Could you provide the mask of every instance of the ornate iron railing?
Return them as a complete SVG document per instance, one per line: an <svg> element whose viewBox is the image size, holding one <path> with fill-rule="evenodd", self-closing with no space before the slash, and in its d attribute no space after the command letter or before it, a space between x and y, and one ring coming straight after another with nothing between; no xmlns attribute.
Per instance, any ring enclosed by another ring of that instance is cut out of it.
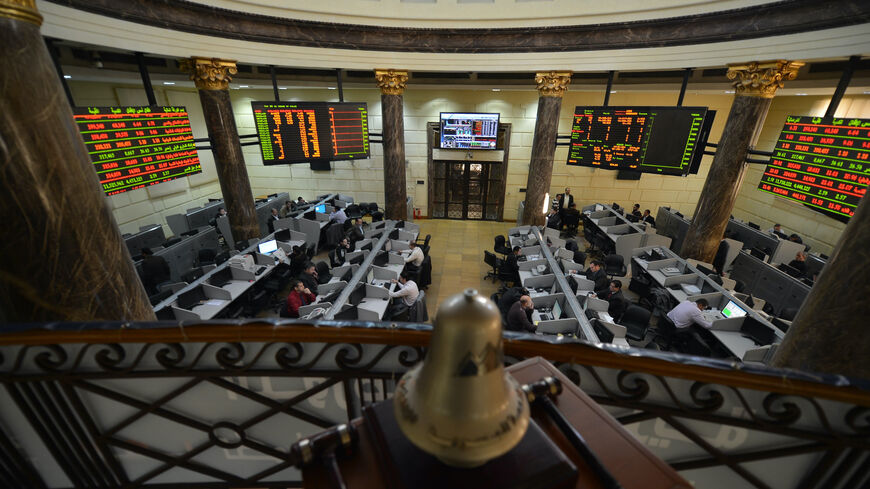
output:
<svg viewBox="0 0 870 489"><path fill-rule="evenodd" d="M287 451L296 440L358 416L363 405L389 398L399 377L424 356L431 326L328 322L313 324L289 321L187 325L62 324L24 327L0 336L0 485L25 488L290 487L300 485L300 477ZM550 360L614 416L644 444L698 487L761 488L851 488L870 483L870 389L841 377L813 375L550 337L507 333L505 344L507 364L538 354Z"/></svg>

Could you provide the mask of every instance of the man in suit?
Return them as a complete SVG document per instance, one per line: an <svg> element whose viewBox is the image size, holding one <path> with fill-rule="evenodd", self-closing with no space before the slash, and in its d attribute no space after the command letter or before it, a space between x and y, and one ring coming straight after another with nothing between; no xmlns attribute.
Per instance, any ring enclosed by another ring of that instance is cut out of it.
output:
<svg viewBox="0 0 870 489"><path fill-rule="evenodd" d="M593 260L589 266L585 273L586 278L594 282L595 284L595 293L598 294L602 293L608 289L608 281L606 273L604 270L604 263L600 260Z"/></svg>
<svg viewBox="0 0 870 489"><path fill-rule="evenodd" d="M289 201L286 201L284 206L280 210L279 214L281 218L286 218L293 210L293 201L291 200L287 200Z"/></svg>
<svg viewBox="0 0 870 489"><path fill-rule="evenodd" d="M300 277L301 282L304 284L305 288L312 292L312 293L317 294L318 282L318 275L314 263L309 262L304 265L303 271Z"/></svg>
<svg viewBox="0 0 870 489"><path fill-rule="evenodd" d="M524 332L535 332L537 326L532 323L531 316L534 306L532 299L527 295L522 295L520 300L514 303L508 311L505 330Z"/></svg>
<svg viewBox="0 0 870 489"><path fill-rule="evenodd" d="M278 211L276 208L272 208L271 213L268 219L267 224L268 229L269 233L275 233L274 225L276 221L280 219Z"/></svg>
<svg viewBox="0 0 870 489"><path fill-rule="evenodd" d="M640 204L636 203L633 207L631 214L635 216L636 217L641 218L642 216L640 209Z"/></svg>
<svg viewBox="0 0 870 489"><path fill-rule="evenodd" d="M358 241L362 240L365 237L363 229L362 220L358 218L354 220L353 225L349 231L348 236L350 240L352 245Z"/></svg>
<svg viewBox="0 0 870 489"><path fill-rule="evenodd" d="M806 261L807 255L804 251L799 251L796 255L795 259L788 263L788 267L789 266L795 269L801 273L801 275L806 275Z"/></svg>
<svg viewBox="0 0 870 489"><path fill-rule="evenodd" d="M560 231L565 219L565 213L570 207L570 205L574 203L574 199L570 192L570 188L565 188L564 193L557 196L557 201L559 204L559 213L561 220L560 227Z"/></svg>
<svg viewBox="0 0 870 489"><path fill-rule="evenodd" d="M598 298L608 301L609 305L608 310L610 316L617 320L623 315L628 306L628 301L625 297L621 289L623 283L619 280L612 280L609 284L608 290L599 295Z"/></svg>
<svg viewBox="0 0 870 489"><path fill-rule="evenodd" d="M507 256L505 260L503 266L503 273L511 276L513 281L519 283L518 264L518 258L520 254L521 250L521 246L514 246L511 253Z"/></svg>
<svg viewBox="0 0 870 489"><path fill-rule="evenodd" d="M651 215L651 211L647 208L643 213L641 220L643 222L650 223L648 224L654 227L655 227L655 220Z"/></svg>
<svg viewBox="0 0 870 489"><path fill-rule="evenodd" d="M286 317L295 318L299 318L299 308L304 305L311 304L316 300L316 296L306 287L302 281L297 280L294 283L291 291L287 298L286 309Z"/></svg>

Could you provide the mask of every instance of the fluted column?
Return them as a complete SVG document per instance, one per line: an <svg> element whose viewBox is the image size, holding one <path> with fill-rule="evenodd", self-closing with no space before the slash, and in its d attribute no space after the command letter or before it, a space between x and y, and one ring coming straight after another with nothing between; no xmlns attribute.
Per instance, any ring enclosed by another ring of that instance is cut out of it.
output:
<svg viewBox="0 0 870 489"><path fill-rule="evenodd" d="M33 0L0 0L0 54L4 67L0 74L0 223L0 322L108 320L153 320L155 316L110 209L92 162L83 144L58 76L39 29L42 21Z"/></svg>
<svg viewBox="0 0 870 489"><path fill-rule="evenodd" d="M544 200L550 186L552 175L555 147L562 97L571 79L572 72L552 72L537 73L535 79L540 96L537 111L536 122L526 189L525 206L523 216L523 225L543 225L545 221Z"/></svg>
<svg viewBox="0 0 870 489"><path fill-rule="evenodd" d="M727 78L734 80L735 96L709 172L702 191L680 253L685 258L692 258L707 262L712 262L729 220L742 180L746 165L745 161L756 127L764 117L776 90L784 85L783 81L795 79L799 68L805 63L781 60L777 61L728 66Z"/></svg>
<svg viewBox="0 0 870 489"><path fill-rule="evenodd" d="M403 220L408 218L406 201L407 196L403 115L403 93L408 77L407 71L391 70L374 70L378 86L381 90L384 161L385 215L387 219Z"/></svg>
<svg viewBox="0 0 870 489"><path fill-rule="evenodd" d="M870 278L866 268L870 260L870 199L865 197L861 200L825 266L822 274L818 277L773 358L772 366L793 368L808 371L841 374L870 381L870 334L868 334L867 299L870 295Z"/></svg>
<svg viewBox="0 0 870 489"><path fill-rule="evenodd" d="M259 226L253 197L241 147L228 90L231 78L237 71L235 61L198 57L182 60L181 69L189 73L198 90L210 140L218 177L234 240L238 241L259 238Z"/></svg>

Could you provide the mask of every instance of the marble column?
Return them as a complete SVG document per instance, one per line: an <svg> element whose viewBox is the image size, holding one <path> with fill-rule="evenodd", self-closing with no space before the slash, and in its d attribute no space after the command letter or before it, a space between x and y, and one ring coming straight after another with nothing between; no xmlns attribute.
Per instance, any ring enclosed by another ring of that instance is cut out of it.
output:
<svg viewBox="0 0 870 489"><path fill-rule="evenodd" d="M571 79L572 72L552 72L537 73L535 79L540 96L537 111L535 130L532 146L526 189L525 204L522 221L524 225L545 225L544 201L551 185L553 162L562 98Z"/></svg>
<svg viewBox="0 0 870 489"><path fill-rule="evenodd" d="M84 146L52 60L40 33L42 18L36 9L34 0L21 1L0 0L0 56L5 67L0 73L0 208L1 223L0 242L0 322L88 321L93 320L154 320L155 316L120 233L89 156Z"/></svg>
<svg viewBox="0 0 870 489"><path fill-rule="evenodd" d="M782 87L784 81L794 79L803 62L777 61L728 66L727 78L734 80L735 96L711 166L680 253L685 258L692 258L711 263L723 236L737 196L746 166L745 160L758 124L763 120L777 89Z"/></svg>
<svg viewBox="0 0 870 489"><path fill-rule="evenodd" d="M835 374L870 380L870 338L866 308L867 299L870 295L870 280L866 268L870 260L870 199L864 197L860 202L838 242L822 272L814 284L773 358L772 366Z"/></svg>
<svg viewBox="0 0 870 489"><path fill-rule="evenodd" d="M210 140L218 177L234 240L238 241L259 238L260 234L255 205L242 151L228 89L228 85L233 74L237 73L236 62L218 59L195 57L182 60L181 69L189 73L198 90Z"/></svg>
<svg viewBox="0 0 870 489"><path fill-rule="evenodd" d="M407 71L389 70L374 70L378 86L381 90L382 126L384 159L385 218L390 219L403 220L408 218L406 201L407 197L403 115L403 93L408 77Z"/></svg>

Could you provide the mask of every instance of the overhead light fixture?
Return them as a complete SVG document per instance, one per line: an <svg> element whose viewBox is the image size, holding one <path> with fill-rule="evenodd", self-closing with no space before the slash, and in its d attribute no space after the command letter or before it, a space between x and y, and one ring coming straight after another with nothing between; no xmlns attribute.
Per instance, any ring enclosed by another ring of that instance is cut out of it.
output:
<svg viewBox="0 0 870 489"><path fill-rule="evenodd" d="M164 85L175 85L175 82L163 82Z"/></svg>
<svg viewBox="0 0 870 489"><path fill-rule="evenodd" d="M726 90L725 93L728 94L733 94L736 92L733 90Z"/></svg>
<svg viewBox="0 0 870 489"><path fill-rule="evenodd" d="M610 92L611 94L616 93L618 92L615 90L611 90Z"/></svg>
<svg viewBox="0 0 870 489"><path fill-rule="evenodd" d="M334 87L326 87L330 90L335 90L338 88Z"/></svg>
<svg viewBox="0 0 870 489"><path fill-rule="evenodd" d="M70 75L64 75L64 77L63 75L64 79L70 79L73 77ZM869 92L864 92L867 93Z"/></svg>
<svg viewBox="0 0 870 489"><path fill-rule="evenodd" d="M548 204L550 200L550 198L549 193L546 193L545 196L543 203L542 213L547 215L548 208Z"/></svg>
<svg viewBox="0 0 870 489"><path fill-rule="evenodd" d="M498 88L493 88L492 91L495 92L499 92L502 90Z"/></svg>
<svg viewBox="0 0 870 489"><path fill-rule="evenodd" d="M794 95L799 96L805 96L809 94L805 93L797 93Z"/></svg>
<svg viewBox="0 0 870 489"><path fill-rule="evenodd" d="M279 87L280 90L285 90L288 88L286 87Z"/></svg>
<svg viewBox="0 0 870 489"><path fill-rule="evenodd" d="M249 88L249 86L247 85L239 85L239 88Z"/></svg>

